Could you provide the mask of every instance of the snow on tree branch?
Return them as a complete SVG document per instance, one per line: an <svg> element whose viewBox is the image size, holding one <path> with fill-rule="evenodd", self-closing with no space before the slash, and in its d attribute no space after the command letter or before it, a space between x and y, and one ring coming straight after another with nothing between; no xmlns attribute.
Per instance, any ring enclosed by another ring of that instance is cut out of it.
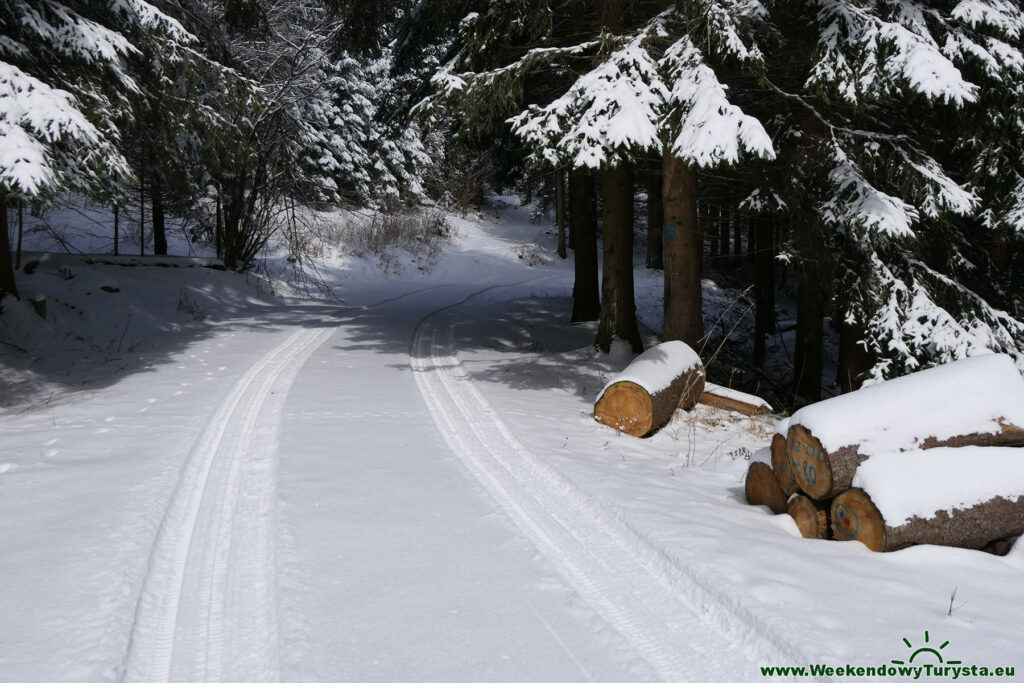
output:
<svg viewBox="0 0 1024 683"><path fill-rule="evenodd" d="M676 110L682 112L678 125L674 129L678 131L668 146L673 154L699 167L711 167L723 162L731 164L738 162L741 150L765 159L775 159L775 153L771 139L759 121L728 101L725 87L719 81L713 70L705 64L699 51L688 36L684 36L669 48L660 62L668 82L666 101L670 117Z"/></svg>
<svg viewBox="0 0 1024 683"><path fill-rule="evenodd" d="M912 237L914 233L911 226L918 218L917 210L899 198L881 191L868 181L838 144L832 146L835 164L828 177L835 187L835 193L822 207L822 214L827 222L840 225L860 225L873 232L893 238Z"/></svg>
<svg viewBox="0 0 1024 683"><path fill-rule="evenodd" d="M33 196L41 193L56 181L57 173L53 167L49 146L70 139L89 145L98 142L99 134L95 126L82 114L74 97L68 92L54 88L5 62L0 62L0 184L22 194Z"/></svg>
<svg viewBox="0 0 1024 683"><path fill-rule="evenodd" d="M552 162L559 158L567 158L574 167L599 168L607 164L613 164L634 153L660 150L659 124L661 117L661 108L667 94L658 71L658 65L642 44L646 35L641 33L620 49L611 53L605 61L578 79L565 94L544 107L532 106L526 111L510 119L515 132L531 146L540 150L545 159Z"/></svg>
<svg viewBox="0 0 1024 683"><path fill-rule="evenodd" d="M1017 38L1024 33L1024 13L1018 3L1007 0L963 0L951 11L953 17L973 27L984 25L994 28L1011 38Z"/></svg>
<svg viewBox="0 0 1024 683"><path fill-rule="evenodd" d="M898 3L895 21L883 19L872 6L858 6L843 0L817 0L819 11L817 17L824 27L819 40L820 53L808 79L807 86L829 88L849 103L857 103L865 96L876 99L901 90L903 83L912 92L933 100L962 106L977 99L977 86L965 80L959 69L944 53L928 30L922 11L909 3ZM850 55L856 55L854 63L850 61Z"/></svg>

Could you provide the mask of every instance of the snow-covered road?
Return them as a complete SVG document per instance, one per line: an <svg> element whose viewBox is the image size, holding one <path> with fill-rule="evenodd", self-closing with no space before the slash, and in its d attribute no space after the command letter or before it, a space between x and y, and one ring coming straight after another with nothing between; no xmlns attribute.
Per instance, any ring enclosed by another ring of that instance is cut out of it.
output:
<svg viewBox="0 0 1024 683"><path fill-rule="evenodd" d="M1020 659L1024 550L1002 557L951 548L921 547L874 555L859 544L801 540L791 518L742 504L742 474L771 436L774 418L747 418L708 408L681 414L649 440L620 436L592 421L591 406L608 373L622 367L629 354L595 355L592 326L567 326L572 270L565 264L526 268L498 225L465 223L466 242L433 274L402 277L336 275L345 303L259 297L239 276L156 268L98 269L67 258L75 280L33 276L91 317L99 285L119 285L118 313L127 315L142 351L122 375L117 353L88 351L63 374L31 374L8 395L37 397L0 414L0 681L528 681L761 680L761 665L876 664L906 657L907 643L939 636L964 661L1004 666ZM128 325L96 315L92 330L113 329L118 350ZM57 389L54 401L31 387L41 378ZM642 286L643 301L656 302L655 286ZM77 371L91 353L100 364Z"/></svg>

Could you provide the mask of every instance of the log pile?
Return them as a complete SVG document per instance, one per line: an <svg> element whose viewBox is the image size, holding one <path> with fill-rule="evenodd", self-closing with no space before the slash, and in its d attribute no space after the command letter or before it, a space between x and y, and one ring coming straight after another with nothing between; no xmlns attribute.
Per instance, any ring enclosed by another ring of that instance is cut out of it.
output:
<svg viewBox="0 0 1024 683"><path fill-rule="evenodd" d="M698 403L748 416L763 415L773 412L771 406L759 397L705 381L705 370L697 353L682 341L668 341L660 344L642 353L605 385L595 402L594 413L597 421L623 433L638 437L648 436L669 421L676 409L689 410Z"/></svg>
<svg viewBox="0 0 1024 683"><path fill-rule="evenodd" d="M979 549L994 547L999 540L1024 535L1024 447L1024 382L1009 356L993 354L958 361L813 404L780 422L771 445L771 469L790 514L804 537L860 541L873 551L890 551L921 543ZM764 464L748 473L748 503L767 505L778 514L778 497L764 493Z"/></svg>

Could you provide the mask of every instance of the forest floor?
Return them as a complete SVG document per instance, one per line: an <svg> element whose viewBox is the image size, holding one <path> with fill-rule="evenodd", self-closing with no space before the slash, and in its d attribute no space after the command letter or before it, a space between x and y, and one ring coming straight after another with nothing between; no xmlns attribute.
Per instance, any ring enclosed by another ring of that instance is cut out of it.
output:
<svg viewBox="0 0 1024 683"><path fill-rule="evenodd" d="M525 681L764 680L762 666L882 667L947 663L1023 669L1024 546L1003 557L967 550L924 546L875 555L858 543L802 540L791 518L744 504L743 478L751 459L765 460L775 416L747 417L698 405L646 440L621 435L593 421L593 401L607 378L630 360L621 348L606 357L593 351L594 325L568 326L573 266L553 256L551 225L530 222L528 209L497 201L479 214L453 219L453 241L431 258L402 253L380 260L342 248L320 255L317 280L336 296L308 298L279 278L271 295L265 281L203 268L208 260L164 259L164 267L101 263L82 255L29 255L38 264L18 279L25 293L46 295L47 320L36 317L27 302L4 301L0 343L0 681L325 681L406 680ZM642 319L651 321L659 304L660 274L637 268L637 297ZM739 293L707 282L709 322L727 319ZM288 268L282 257L268 271Z"/></svg>

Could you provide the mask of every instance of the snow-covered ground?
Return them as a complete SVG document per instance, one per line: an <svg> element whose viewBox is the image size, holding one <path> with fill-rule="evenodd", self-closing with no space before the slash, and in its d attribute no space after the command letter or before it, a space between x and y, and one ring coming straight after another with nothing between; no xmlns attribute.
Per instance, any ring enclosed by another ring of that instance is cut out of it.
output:
<svg viewBox="0 0 1024 683"><path fill-rule="evenodd" d="M593 325L568 327L572 268L551 255L550 227L530 224L527 209L505 206L454 222L458 241L425 273L415 262L384 275L368 260L335 253L320 270L338 299L272 296L254 279L204 268L105 265L76 256L44 257L18 284L47 298L47 322L35 318L28 303L5 301L0 349L0 681L269 681L410 680L523 681L763 680L761 666L890 666L893 660L1024 667L1024 547L1004 556L928 546L875 555L859 544L802 540L791 518L743 503L743 476L752 458L765 460L776 417L745 417L699 405L644 441L616 433L592 420L593 401L609 376L629 362L622 349L605 358L592 350ZM641 272L638 301L656 301L658 279Z"/></svg>

